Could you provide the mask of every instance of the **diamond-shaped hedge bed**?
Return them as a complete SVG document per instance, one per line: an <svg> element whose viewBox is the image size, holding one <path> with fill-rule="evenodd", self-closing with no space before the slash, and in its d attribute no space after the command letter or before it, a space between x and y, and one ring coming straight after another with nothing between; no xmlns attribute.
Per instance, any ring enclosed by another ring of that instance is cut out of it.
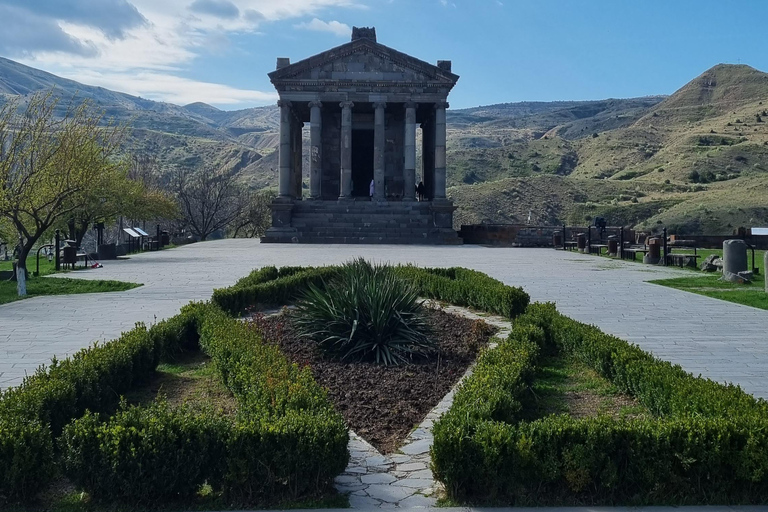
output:
<svg viewBox="0 0 768 512"><path fill-rule="evenodd" d="M204 482L232 503L273 504L281 500L314 497L328 488L347 463L347 426L309 370L290 363L275 345L263 342L258 330L236 318L254 304L291 304L306 287L333 279L339 267L268 269L257 270L231 288L216 290L210 303L189 305L177 316L147 328L140 325L111 343L87 349L38 373L0 396L0 500L28 500L48 486L58 470L96 500L151 503L160 500L191 501ZM623 341L559 315L551 304L529 305L526 293L471 270L399 267L394 270L427 297L516 319L511 336L480 356L473 375L459 388L452 408L434 425L433 470L452 498L474 503L513 504L625 504L764 503L768 498L768 410L765 404L735 388L695 377ZM531 422L523 420L521 398L535 378L540 355L555 353L576 357L644 405L652 414L634 419L547 417ZM219 377L238 403L234 418L160 402L147 407L119 407L119 397L152 378L159 362L170 354L200 349L212 360Z"/></svg>
<svg viewBox="0 0 768 512"><path fill-rule="evenodd" d="M254 304L290 304L306 288L334 280L340 267L306 268L269 267L254 272L230 288L215 291L211 302L189 304L176 316L147 328L141 324L110 343L83 350L68 360L53 363L0 396L0 501L29 503L61 474L96 501L148 505L167 500L192 504L205 483L209 493L224 497L225 503L270 505L322 496L349 462L347 426L308 368L290 363L276 345L264 342L259 329L237 317ZM145 385L155 377L159 362L185 351L202 351L212 361L219 378L236 400L236 415L222 414L213 408L176 406L160 401L147 406L125 406L120 397ZM428 270L399 266L394 272L414 285L419 295L486 310L511 318L522 314L530 299L521 289L509 287L478 272L461 269Z"/></svg>

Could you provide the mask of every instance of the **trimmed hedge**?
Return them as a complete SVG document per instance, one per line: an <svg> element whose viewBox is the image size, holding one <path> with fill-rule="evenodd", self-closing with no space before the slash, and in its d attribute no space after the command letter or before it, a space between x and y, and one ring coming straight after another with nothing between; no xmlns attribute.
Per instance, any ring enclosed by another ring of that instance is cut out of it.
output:
<svg viewBox="0 0 768 512"><path fill-rule="evenodd" d="M222 417L210 410L169 409L165 404L125 409L102 423L97 415L89 414L66 427L62 442L65 466L71 479L97 500L119 500L132 503L193 497L201 484L207 482L233 500L252 502L257 499L272 502L278 499L312 495L328 487L335 476L343 471L348 461L348 433L342 417L336 413L322 388L315 382L309 369L300 369L286 360L277 347L263 343L255 329L229 316L215 306L205 305L197 308L200 346L211 357L218 372L239 403L238 417L234 420Z"/></svg>
<svg viewBox="0 0 768 512"><path fill-rule="evenodd" d="M240 281L234 287L214 290L211 301L223 310L232 315L238 315L242 313L249 307L259 304L277 304L282 305L292 303L297 297L301 290L307 287L310 283L319 286L326 280L332 279L338 272L338 267L305 268L297 267L288 267L281 278L280 272L272 267L267 267L253 273Z"/></svg>
<svg viewBox="0 0 768 512"><path fill-rule="evenodd" d="M178 315L148 328L140 324L113 342L84 349L66 361L54 361L48 369L41 368L18 387L0 393L0 496L8 500L25 499L48 485L59 461L71 478L98 499L121 499L132 502L188 496L204 480L234 499L252 500L309 495L325 487L346 467L348 434L341 416L335 413L323 390L316 383L308 370L289 364L277 348L262 343L257 332L227 314L237 314L256 303L289 304L310 282L318 285L333 279L339 268L268 267L254 272L229 289L215 290L211 304L189 304ZM236 420L220 418L210 411L167 408L164 404L118 409L120 395L152 376L160 360L200 347L212 357L221 377L240 403ZM522 312L529 298L521 289L508 287L477 272L460 269L428 270L400 267L396 271L415 282L422 295L513 317ZM516 406L499 394L488 399L509 417L514 415Z"/></svg>
<svg viewBox="0 0 768 512"><path fill-rule="evenodd" d="M147 504L161 500L192 497L206 480L220 480L229 430L228 422L222 417L210 412L193 411L186 407L171 409L165 402L158 402L148 407L127 407L103 422L99 416L90 412L67 426L61 438L62 460L67 475L78 487L86 490L92 498L98 501L120 501L128 503Z"/></svg>
<svg viewBox="0 0 768 512"><path fill-rule="evenodd" d="M433 299L444 301L461 306L468 306L510 318L514 318L524 313L531 297L521 288L509 286L480 272L461 268L421 268L413 266L398 266L393 268L396 274L412 283L418 288L420 295ZM266 267L253 272L230 288L214 290L212 302L230 314L237 315L256 303L273 304L285 304L292 303L301 291L311 283L317 286L337 276L339 267L285 267L278 269L274 267Z"/></svg>
<svg viewBox="0 0 768 512"><path fill-rule="evenodd" d="M435 424L432 454L435 474L454 498L520 505L589 504L654 504L763 503L768 499L768 437L766 404L735 388L686 374L680 367L655 358L631 344L558 314L552 304L534 304L519 318L509 339L499 347L507 353L507 357L483 355L474 374L462 385L450 410ZM575 419L566 415L550 416L530 423L518 420L513 413L535 367L537 351L529 349L527 344L536 344L540 350L570 352L649 408L658 417L627 420L604 418ZM492 399L496 396L504 396L506 401Z"/></svg>
<svg viewBox="0 0 768 512"><path fill-rule="evenodd" d="M421 295L437 300L445 301L455 305L471 307L513 319L524 313L530 301L530 297L522 288L509 286L480 272L461 268L440 269L436 268L421 268L413 266L400 266L395 268L397 274L415 284L419 289Z"/></svg>
<svg viewBox="0 0 768 512"><path fill-rule="evenodd" d="M117 406L121 394L147 379L155 370L162 356L193 348L197 344L195 328L199 305L191 304L183 308L178 316L158 323L148 330L142 323L113 342L84 349L64 361L54 360L48 369L41 368L15 388L9 388L0 394L0 463L0 495L12 499L22 499L39 490L52 478L55 457L53 441L70 421L83 415L86 411L109 412ZM21 463L21 459L28 459L34 463ZM34 485L22 484L33 481Z"/></svg>

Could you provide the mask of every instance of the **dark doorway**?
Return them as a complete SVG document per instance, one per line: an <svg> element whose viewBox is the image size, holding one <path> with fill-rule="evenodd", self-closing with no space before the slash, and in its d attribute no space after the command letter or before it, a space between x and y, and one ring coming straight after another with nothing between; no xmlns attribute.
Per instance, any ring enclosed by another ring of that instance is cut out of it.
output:
<svg viewBox="0 0 768 512"><path fill-rule="evenodd" d="M374 130L353 130L352 133L352 196L357 197L369 197L369 186L374 174Z"/></svg>

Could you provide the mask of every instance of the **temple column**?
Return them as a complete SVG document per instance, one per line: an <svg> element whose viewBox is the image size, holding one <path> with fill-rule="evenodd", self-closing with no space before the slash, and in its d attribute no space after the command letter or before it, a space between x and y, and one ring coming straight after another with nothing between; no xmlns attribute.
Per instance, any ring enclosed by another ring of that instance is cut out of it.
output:
<svg viewBox="0 0 768 512"><path fill-rule="evenodd" d="M320 199L321 195L322 165L322 144L321 137L322 131L321 109L322 105L320 101L309 102L310 112L310 148L309 163L310 167L309 171L310 177L310 199Z"/></svg>
<svg viewBox="0 0 768 512"><path fill-rule="evenodd" d="M279 156L279 196L283 198L291 198L291 170L292 166L291 141L292 136L291 125L291 101L281 100L277 102L280 109L280 133Z"/></svg>
<svg viewBox="0 0 768 512"><path fill-rule="evenodd" d="M340 105L342 109L341 124L341 139L340 144L341 148L340 169L340 199L351 199L352 187L352 110L354 104L351 102L341 102Z"/></svg>
<svg viewBox="0 0 768 512"><path fill-rule="evenodd" d="M403 201L415 201L416 149L416 104L410 102L405 105L406 110L405 119L404 166L404 184Z"/></svg>
<svg viewBox="0 0 768 512"><path fill-rule="evenodd" d="M440 102L435 104L435 139L434 150L435 160L434 183L434 200L446 199L446 110L448 107L448 102Z"/></svg>
<svg viewBox="0 0 768 512"><path fill-rule="evenodd" d="M372 104L375 110L374 125L374 180L375 184L374 191L374 199L378 201L385 200L384 180L385 174L385 148L386 144L385 121L385 113L386 103L380 102Z"/></svg>

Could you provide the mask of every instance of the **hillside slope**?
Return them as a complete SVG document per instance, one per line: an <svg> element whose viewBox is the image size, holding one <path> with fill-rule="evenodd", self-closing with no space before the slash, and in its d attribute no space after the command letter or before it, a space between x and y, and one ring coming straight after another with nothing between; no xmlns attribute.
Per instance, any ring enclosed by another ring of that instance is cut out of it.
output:
<svg viewBox="0 0 768 512"><path fill-rule="evenodd" d="M448 111L448 185L459 208L456 222L526 222L529 211L536 222L580 224L596 216L605 216L611 224L637 225L645 229L660 229L664 224L680 232L728 233L737 226L768 225L768 75L749 66L721 64L709 69L670 96L592 101L526 102L493 105ZM278 162L279 112L274 106L231 111L224 111L200 102L182 106L156 102L67 80L0 57L0 99L20 98L51 89L65 101L74 96L88 99L116 121L130 123L133 132L126 150L156 155L164 173L175 167L216 166L238 174L243 182L255 188L276 187Z"/></svg>

